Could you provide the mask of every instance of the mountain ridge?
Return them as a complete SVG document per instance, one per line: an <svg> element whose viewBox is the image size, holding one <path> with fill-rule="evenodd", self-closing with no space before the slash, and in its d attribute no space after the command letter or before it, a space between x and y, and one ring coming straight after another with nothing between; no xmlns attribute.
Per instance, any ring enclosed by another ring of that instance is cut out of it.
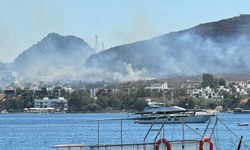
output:
<svg viewBox="0 0 250 150"><path fill-rule="evenodd" d="M56 68L65 68L65 66L74 68L75 67L79 67L83 66L85 61L91 54L95 53L95 50L88 45L85 41L77 37L71 35L69 36L63 36L59 34L55 33L50 33L40 41L33 45L29 48L21 53L14 61L8 64L9 69L10 68L19 74L19 76L27 76L27 74L38 75L37 72L39 72L43 69L45 73L48 70L59 70ZM48 71L46 74L49 76L50 73L54 73Z"/></svg>
<svg viewBox="0 0 250 150"><path fill-rule="evenodd" d="M155 76L174 75L193 75L205 72L218 73L232 73L232 71L241 72L245 71L249 72L250 68L246 66L246 60L241 62L240 57L244 56L243 51L238 49L243 48L247 51L249 46L250 24L250 15L241 15L239 16L198 25L191 28L175 32L171 32L151 39L114 47L106 50L100 53L91 55L88 59L86 63L89 66L99 68L103 68L120 72L122 72L121 63L130 64L134 70L140 70L144 68L149 72L148 75L155 77ZM219 54L212 56L208 56L209 59L198 59L195 57L206 57L206 55L210 55L218 53ZM239 69L241 65L246 67L247 70ZM229 54L232 53L236 54L236 59ZM235 53L236 48L241 54ZM193 58L197 59L196 62L192 62ZM227 60L232 58L232 62ZM196 64L201 62L201 66ZM153 74L151 72L159 72ZM113 64L120 64L116 66ZM142 62L147 64L141 64Z"/></svg>

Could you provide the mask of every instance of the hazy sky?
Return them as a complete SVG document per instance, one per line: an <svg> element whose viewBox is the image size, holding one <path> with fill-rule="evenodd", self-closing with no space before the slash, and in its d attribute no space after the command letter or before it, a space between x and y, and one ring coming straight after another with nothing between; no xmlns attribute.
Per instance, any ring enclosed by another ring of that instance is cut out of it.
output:
<svg viewBox="0 0 250 150"><path fill-rule="evenodd" d="M155 36L184 29L203 23L227 18L241 14L250 13L250 1L246 0L170 0L0 0L0 61L5 62L10 62L19 55L23 51L39 41L49 33L54 32L64 35L74 35L81 38L94 47L94 36L97 34L99 38L99 47L101 47L101 42L105 42L105 48L151 38Z"/></svg>

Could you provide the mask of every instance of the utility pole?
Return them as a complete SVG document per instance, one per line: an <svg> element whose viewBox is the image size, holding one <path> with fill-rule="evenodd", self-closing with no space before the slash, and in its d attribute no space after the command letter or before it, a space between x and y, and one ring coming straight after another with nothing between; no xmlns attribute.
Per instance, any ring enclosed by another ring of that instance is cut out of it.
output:
<svg viewBox="0 0 250 150"><path fill-rule="evenodd" d="M99 53L98 48L98 35L95 35L95 48L97 53Z"/></svg>

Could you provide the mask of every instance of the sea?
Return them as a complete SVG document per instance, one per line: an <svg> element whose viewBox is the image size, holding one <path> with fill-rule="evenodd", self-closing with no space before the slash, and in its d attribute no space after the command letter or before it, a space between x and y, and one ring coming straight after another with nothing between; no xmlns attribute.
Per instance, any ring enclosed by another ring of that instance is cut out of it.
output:
<svg viewBox="0 0 250 150"><path fill-rule="evenodd" d="M71 113L63 114L40 114L25 113L21 114L0 114L0 150L54 150L53 146L59 144L82 144L86 145L105 144L114 144L143 143L144 138L150 126L149 124L138 124L133 120L119 120L126 118L137 117L132 114L122 113L91 113L69 114ZM236 150L239 142L239 137L243 135L243 140L242 149L249 149L250 141L250 114L219 113L218 116L218 121L213 133L212 140L219 150ZM205 123L197 123L193 124L166 124L164 127L164 134L160 134L159 137L163 137L170 141L186 139L187 140L199 140L205 129L207 124ZM147 142L152 142L157 134L150 131L146 141ZM237 122L249 123L249 126L237 126ZM212 131L207 130L208 136ZM158 128L156 124L155 128Z"/></svg>

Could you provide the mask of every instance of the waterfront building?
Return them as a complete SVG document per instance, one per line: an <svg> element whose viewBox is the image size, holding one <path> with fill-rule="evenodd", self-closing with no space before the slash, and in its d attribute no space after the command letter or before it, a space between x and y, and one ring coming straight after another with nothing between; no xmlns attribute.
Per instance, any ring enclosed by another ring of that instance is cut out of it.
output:
<svg viewBox="0 0 250 150"><path fill-rule="evenodd" d="M56 111L67 111L68 107L68 100L62 97L49 99L49 98L46 97L42 99L35 99L34 102L34 107L37 108L51 108L55 110Z"/></svg>

